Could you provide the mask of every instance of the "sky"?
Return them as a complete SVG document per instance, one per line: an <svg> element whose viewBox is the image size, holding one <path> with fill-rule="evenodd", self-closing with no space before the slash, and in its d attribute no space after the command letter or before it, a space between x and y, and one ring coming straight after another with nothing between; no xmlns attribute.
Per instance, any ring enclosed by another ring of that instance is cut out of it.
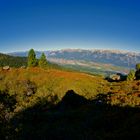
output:
<svg viewBox="0 0 140 140"><path fill-rule="evenodd" d="M123 50L140 52L140 0L0 0L0 52L6 52L25 51L33 48L36 50L51 50L71 48L92 49L108 49Z"/></svg>

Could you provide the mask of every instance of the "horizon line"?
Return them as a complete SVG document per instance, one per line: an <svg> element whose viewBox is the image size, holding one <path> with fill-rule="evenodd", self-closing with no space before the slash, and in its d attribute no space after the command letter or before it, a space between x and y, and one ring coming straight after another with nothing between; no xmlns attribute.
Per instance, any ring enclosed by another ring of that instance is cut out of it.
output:
<svg viewBox="0 0 140 140"><path fill-rule="evenodd" d="M109 51L113 52L128 53L138 53L136 54L140 53L140 51L135 51L120 49L105 49L99 48L101 49L95 48L86 48L88 49L82 48L69 48L55 49L51 49L41 50L40 48L40 50L32 48L31 49L33 49L37 52L41 52L52 51L58 51L73 50L82 50L89 51L87 50L92 51ZM30 49L29 50L22 50L7 52L2 52L0 53L8 54L13 53L28 52Z"/></svg>

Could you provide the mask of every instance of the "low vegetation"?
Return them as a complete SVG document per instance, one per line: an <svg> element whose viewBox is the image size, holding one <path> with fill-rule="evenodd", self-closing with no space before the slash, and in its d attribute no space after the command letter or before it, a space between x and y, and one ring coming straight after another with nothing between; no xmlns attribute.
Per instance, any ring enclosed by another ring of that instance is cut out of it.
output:
<svg viewBox="0 0 140 140"><path fill-rule="evenodd" d="M129 81L140 80L140 63L136 64L136 70L130 70L129 74L127 76L127 81Z"/></svg>

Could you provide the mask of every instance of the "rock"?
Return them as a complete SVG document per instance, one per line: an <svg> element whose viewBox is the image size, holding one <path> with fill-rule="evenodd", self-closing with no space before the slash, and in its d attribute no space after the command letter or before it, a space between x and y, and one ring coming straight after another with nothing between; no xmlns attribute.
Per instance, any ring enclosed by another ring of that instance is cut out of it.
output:
<svg viewBox="0 0 140 140"><path fill-rule="evenodd" d="M117 81L115 82L122 81L126 80L127 77L128 76L120 73L115 73L117 74L113 74L105 78L107 80L110 82L114 82Z"/></svg>
<svg viewBox="0 0 140 140"><path fill-rule="evenodd" d="M110 78L115 81L119 81L121 77L119 76L121 75L114 74L113 76L112 74Z"/></svg>
<svg viewBox="0 0 140 140"><path fill-rule="evenodd" d="M34 93L33 92L32 90L28 90L26 95L29 96L30 96Z"/></svg>
<svg viewBox="0 0 140 140"><path fill-rule="evenodd" d="M121 76L116 74L113 74L106 78L106 80L108 80L110 82L116 81L120 81L121 80Z"/></svg>
<svg viewBox="0 0 140 140"><path fill-rule="evenodd" d="M10 70L10 66L5 66L1 69L6 70Z"/></svg>
<svg viewBox="0 0 140 140"><path fill-rule="evenodd" d="M30 96L33 94L35 94L37 90L37 87L35 83L30 81L31 80L23 80L25 81L21 81L20 85L21 84L25 87L26 91L25 89L25 95Z"/></svg>
<svg viewBox="0 0 140 140"><path fill-rule="evenodd" d="M26 66L22 66L19 68L24 69L26 68Z"/></svg>

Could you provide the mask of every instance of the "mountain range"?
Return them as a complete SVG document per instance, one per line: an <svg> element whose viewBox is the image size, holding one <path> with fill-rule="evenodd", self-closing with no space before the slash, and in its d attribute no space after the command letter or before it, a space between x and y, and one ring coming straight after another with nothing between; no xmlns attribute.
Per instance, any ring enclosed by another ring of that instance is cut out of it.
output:
<svg viewBox="0 0 140 140"><path fill-rule="evenodd" d="M116 66L120 66L134 68L136 63L139 63L140 61L140 53L132 52L123 51L117 50L91 50L73 49L64 49L62 50L49 51L45 51L43 52L47 55L48 59L53 58L57 59L72 60L80 60L94 62L100 63L111 64ZM28 55L28 51L24 52L17 52L9 53L10 55L17 56L26 56ZM36 53L37 57L41 57L40 56L42 52L43 51L36 51Z"/></svg>

